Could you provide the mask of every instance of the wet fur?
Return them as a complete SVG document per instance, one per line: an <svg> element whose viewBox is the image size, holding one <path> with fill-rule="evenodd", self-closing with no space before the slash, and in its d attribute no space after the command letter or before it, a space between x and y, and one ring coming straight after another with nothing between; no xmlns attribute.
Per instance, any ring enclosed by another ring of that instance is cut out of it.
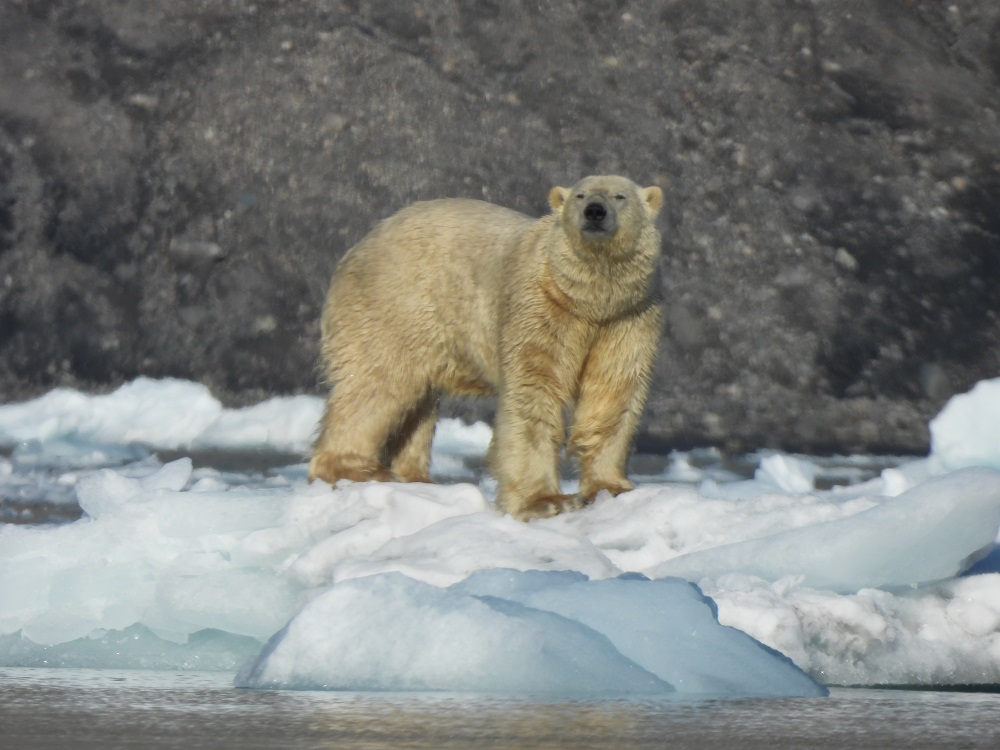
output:
<svg viewBox="0 0 1000 750"><path fill-rule="evenodd" d="M448 199L414 204L382 222L343 257L332 281L322 320L322 354L331 390L308 472L311 479L426 481L439 394L498 395L497 417L489 459L490 469L498 481L498 505L522 521L579 508L604 489L614 495L631 489L624 466L646 397L662 319L653 278L661 243L654 222L662 201L660 188L641 188L622 177L588 177L569 189L553 188L549 197L553 213L536 220L504 208L474 200ZM564 412L572 410L568 447L580 462L581 484L577 495L560 494L557 461L566 436ZM613 210L613 231L595 230L582 213L593 202L606 202Z"/></svg>

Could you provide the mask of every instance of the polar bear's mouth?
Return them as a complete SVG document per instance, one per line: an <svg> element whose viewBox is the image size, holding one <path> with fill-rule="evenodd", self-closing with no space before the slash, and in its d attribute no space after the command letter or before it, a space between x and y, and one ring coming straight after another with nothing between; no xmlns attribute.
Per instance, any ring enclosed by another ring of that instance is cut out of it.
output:
<svg viewBox="0 0 1000 750"><path fill-rule="evenodd" d="M613 234L615 230L613 220L611 222L606 221L602 222L584 222L581 231L584 235L591 236L604 236ZM609 222L612 226L608 226Z"/></svg>

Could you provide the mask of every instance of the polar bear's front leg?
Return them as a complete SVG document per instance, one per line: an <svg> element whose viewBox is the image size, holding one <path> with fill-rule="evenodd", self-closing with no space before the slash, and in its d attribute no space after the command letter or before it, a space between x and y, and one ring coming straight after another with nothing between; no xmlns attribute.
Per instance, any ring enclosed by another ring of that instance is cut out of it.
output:
<svg viewBox="0 0 1000 750"><path fill-rule="evenodd" d="M661 325L661 313L657 307L651 307L637 316L620 320L606 326L597 338L583 367L569 444L571 451L579 457L581 476L580 494L590 502L603 489L615 496L633 488L626 476L626 462L645 402Z"/></svg>
<svg viewBox="0 0 1000 750"><path fill-rule="evenodd" d="M571 508L575 502L575 496L561 494L558 471L558 454L562 444L564 431L561 405L548 393L518 386L509 388L499 397L493 442L490 453L490 469L498 482L497 505L518 520L552 516Z"/></svg>
<svg viewBox="0 0 1000 750"><path fill-rule="evenodd" d="M502 379L499 388L495 431L490 453L490 469L498 483L497 505L518 520L552 516L581 506L580 497L561 493L558 469L559 454L565 439L564 409L572 400L585 346L582 341L587 334L586 328L571 320L557 320L546 308L540 315L530 311L511 317L520 324L515 330L509 328L501 343Z"/></svg>

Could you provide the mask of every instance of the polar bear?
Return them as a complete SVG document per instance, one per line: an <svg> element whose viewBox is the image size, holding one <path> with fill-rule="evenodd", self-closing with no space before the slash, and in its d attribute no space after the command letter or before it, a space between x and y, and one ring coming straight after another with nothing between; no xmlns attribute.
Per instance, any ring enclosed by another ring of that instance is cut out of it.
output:
<svg viewBox="0 0 1000 750"><path fill-rule="evenodd" d="M552 213L537 219L480 200L446 199L415 203L383 221L342 258L332 280L322 319L322 356L331 389L309 467L309 479L429 482L430 449L442 393L497 396L497 413L488 466L498 482L498 506L520 521L583 507L603 489L615 495L633 488L625 476L626 461L645 401L662 321L656 270L662 241L654 223L664 198L659 187L643 188L620 176L589 176L569 188L553 187L548 195ZM572 414L567 447L580 463L579 493L561 493L557 461L566 437L565 414Z"/></svg>

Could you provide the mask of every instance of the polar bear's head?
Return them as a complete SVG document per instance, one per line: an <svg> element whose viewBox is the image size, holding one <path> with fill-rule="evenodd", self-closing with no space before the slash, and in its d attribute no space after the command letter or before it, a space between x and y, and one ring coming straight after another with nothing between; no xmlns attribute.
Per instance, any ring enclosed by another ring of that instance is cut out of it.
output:
<svg viewBox="0 0 1000 750"><path fill-rule="evenodd" d="M626 178L618 176L589 176L569 188L553 187L549 194L549 202L554 212L559 214L561 224L571 244L617 248L626 252L633 248L646 228L652 225L662 205L663 195L659 187L642 188Z"/></svg>

